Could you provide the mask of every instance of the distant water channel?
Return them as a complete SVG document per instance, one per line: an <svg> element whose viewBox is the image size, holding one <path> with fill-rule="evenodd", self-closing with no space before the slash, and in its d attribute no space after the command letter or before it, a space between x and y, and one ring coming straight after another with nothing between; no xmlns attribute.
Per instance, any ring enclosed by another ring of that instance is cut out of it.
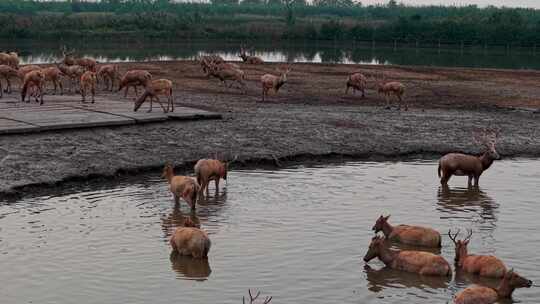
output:
<svg viewBox="0 0 540 304"><path fill-rule="evenodd" d="M185 203L175 209L165 182L159 178L159 173L137 176L107 183L91 182L44 190L17 200L0 199L0 274L2 303L148 303L239 304L249 288L260 289L263 295L272 295L275 303L370 303L385 304L410 303L421 304L446 303L459 291L477 279L459 274L448 280L428 278L386 269L380 261L371 261L367 267L362 260L373 234L371 228L379 214L392 214L391 223L411 223L430 226L444 233L450 229L473 229L470 252L481 254L495 254L521 274L538 283L540 279L538 200L540 196L540 160L503 160L495 163L483 177L480 189L466 189L466 178L453 178L449 189L440 188L436 175L436 164L432 161L388 162L357 162L319 167L297 167L281 170L236 170L230 173L227 187L202 203L196 213L190 215ZM209 232L213 244L208 261L171 257L168 237L181 221L182 216L190 216ZM540 302L540 287L516 290L514 299L524 304ZM454 252L452 242L443 234L442 256L452 262Z"/></svg>
<svg viewBox="0 0 540 304"><path fill-rule="evenodd" d="M302 42L279 42L277 43L254 43L252 53L269 62L302 62L389 65L389 64L423 66L464 67L519 69L540 69L540 53L531 48L515 49L500 47L465 46L463 49L459 46L428 47L405 45L358 43ZM218 41L138 41L134 40L118 41L47 41L25 40L7 41L0 41L0 50L10 51L15 50L20 53L24 63L49 63L57 61L60 54L60 46L64 44L76 49L79 55L94 57L103 62L122 62L168 60L192 60L203 54L218 54L231 61L240 61L238 57L240 42Z"/></svg>

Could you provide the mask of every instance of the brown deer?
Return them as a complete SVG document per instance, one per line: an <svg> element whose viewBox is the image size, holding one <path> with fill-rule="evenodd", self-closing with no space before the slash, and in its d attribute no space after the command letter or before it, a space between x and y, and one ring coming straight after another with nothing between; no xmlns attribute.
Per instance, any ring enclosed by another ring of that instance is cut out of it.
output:
<svg viewBox="0 0 540 304"><path fill-rule="evenodd" d="M244 62L248 64L262 64L265 62L259 57L255 56L251 56L247 55L246 51L243 45L241 45L240 48L240 52L239 56L243 61ZM252 48L249 49L252 50Z"/></svg>
<svg viewBox="0 0 540 304"><path fill-rule="evenodd" d="M277 93L282 86L287 82L287 76L291 69L290 67L287 67L287 69L281 72L280 76L276 76L271 74L266 74L261 76L262 96L262 101L264 102L265 101L265 97L268 96L269 91L272 90L277 94Z"/></svg>
<svg viewBox="0 0 540 304"><path fill-rule="evenodd" d="M86 100L86 96L90 91L91 97L91 103L95 103L95 95L97 79L96 73L91 71L87 71L81 75L80 82L80 91L82 98L82 100L83 104Z"/></svg>
<svg viewBox="0 0 540 304"><path fill-rule="evenodd" d="M114 87L114 83L116 79L117 80L120 81L119 66L116 64L106 64L108 65L103 65L99 67L97 73L97 79L99 84L99 80L103 81L105 86L104 89L112 92Z"/></svg>
<svg viewBox="0 0 540 304"><path fill-rule="evenodd" d="M36 101L43 105L43 89L45 80L45 76L41 70L35 70L25 74L23 84L21 91L21 99L23 103L27 95L32 87L34 87L36 91L33 95Z"/></svg>
<svg viewBox="0 0 540 304"><path fill-rule="evenodd" d="M4 92L10 94L11 94L11 85L10 78L17 78L18 76L18 71L14 68L8 65L0 65L0 77L5 79L6 81L6 87L5 92L2 88L1 80L0 83L0 98L2 98Z"/></svg>
<svg viewBox="0 0 540 304"><path fill-rule="evenodd" d="M495 303L500 299L510 299L513 293L516 288L529 288L532 286L533 282L520 276L511 269L505 273L497 288L491 288L482 286L474 285L465 289L457 294L454 300L454 304L491 304Z"/></svg>
<svg viewBox="0 0 540 304"><path fill-rule="evenodd" d="M210 76L210 65L214 64L219 65L226 62L224 60L221 56L217 55L206 55L204 56L200 56L199 61L200 64L204 74L208 77Z"/></svg>
<svg viewBox="0 0 540 304"><path fill-rule="evenodd" d="M214 77L220 80L222 84L227 85L226 81L229 80L238 83L238 88L242 90L244 94L246 90L246 84L244 83L245 75L243 71L239 69L231 68L223 68L224 66L213 65L210 65L210 70L209 75ZM232 84L228 86L229 88Z"/></svg>
<svg viewBox="0 0 540 304"><path fill-rule="evenodd" d="M205 189L208 197L209 191L208 185L213 179L215 183L216 193L219 189L219 185L220 179L227 180L227 174L230 162L227 162L215 159L201 159L195 164L194 169L195 174L197 178L197 181L201 187L200 190L201 198L204 194ZM233 161L237 159L236 156Z"/></svg>
<svg viewBox="0 0 540 304"><path fill-rule="evenodd" d="M211 246L211 242L206 232L198 228L190 227L181 227L176 229L170 239L170 244L174 252L178 253L179 255L190 256L197 258L207 258Z"/></svg>
<svg viewBox="0 0 540 304"><path fill-rule="evenodd" d="M391 109L390 97L393 95L399 100L398 109L401 109L401 103L404 103L405 109L403 110L408 111L408 106L406 101L404 101L403 96L405 91L405 87L402 83L398 82L387 82L383 83L378 83L378 93L385 96L386 104L386 109Z"/></svg>
<svg viewBox="0 0 540 304"><path fill-rule="evenodd" d="M7 65L15 69L18 69L19 67L19 59L18 54L14 52L6 53L2 52L1 54L0 52L0 65Z"/></svg>
<svg viewBox="0 0 540 304"><path fill-rule="evenodd" d="M139 96L137 86L141 86L146 87L152 79L152 75L148 71L144 70L132 70L125 73L120 82L118 91L121 91L125 86L125 92L124 97L127 97L129 87L133 87L135 91L136 96Z"/></svg>
<svg viewBox="0 0 540 304"><path fill-rule="evenodd" d="M381 215L377 220L372 229L376 234L381 230L388 240L405 244L418 246L440 248L441 246L441 234L433 229L419 226L401 225L393 226L387 222L391 215L385 217Z"/></svg>
<svg viewBox="0 0 540 304"><path fill-rule="evenodd" d="M24 78L26 75L28 73L32 71L41 70L41 69L39 66L35 65L27 65L20 67L18 70L18 76L21 81L21 85L24 80Z"/></svg>
<svg viewBox="0 0 540 304"><path fill-rule="evenodd" d="M173 167L169 164L166 164L162 174L162 178L166 178L169 184L170 191L173 195L176 206L178 204L181 196L188 204L193 211L196 207L197 198L201 188L195 178L190 177L186 176L175 176Z"/></svg>
<svg viewBox="0 0 540 304"><path fill-rule="evenodd" d="M162 108L164 113L169 112L171 106L174 113L173 90L173 84L171 80L165 79L158 79L150 82L148 86L145 88L145 92L136 100L134 107L134 111L137 111L149 96L150 98L150 107L148 112L152 112L152 107L154 98L159 104ZM167 108L165 108L159 99L158 95L163 95L167 97Z"/></svg>
<svg viewBox="0 0 540 304"><path fill-rule="evenodd" d="M260 295L260 290L254 297L252 294L250 289L248 289L248 293L250 298L249 301L250 301L249 304L257 304L256 300L257 300ZM272 298L271 296L269 297L267 296L262 302L262 304L267 304L271 302ZM246 304L244 296L242 297L243 303L244 304ZM261 303L260 301L257 303Z"/></svg>
<svg viewBox="0 0 540 304"><path fill-rule="evenodd" d="M85 69L81 66L77 65L73 65L69 66L65 64L61 63L60 64L56 63L57 68L62 72L62 75L67 77L70 81L70 92L72 91L76 84L80 81L80 77L85 73Z"/></svg>
<svg viewBox="0 0 540 304"><path fill-rule="evenodd" d="M82 67L87 71L89 71L96 72L97 62L96 60L89 58L75 58L74 56L75 50L67 51L66 46L63 46L62 51L62 57L63 55L62 63L68 66L70 66L77 65Z"/></svg>
<svg viewBox="0 0 540 304"><path fill-rule="evenodd" d="M450 153L445 155L439 160L438 173L442 185L447 185L452 175L461 176L468 176L468 182L469 188L472 184L473 177L475 186L478 186L479 179L484 171L490 168L494 160L498 160L500 157L495 148L499 135L500 130L491 130L485 129L481 133L473 132L473 139L479 144L485 146L485 152L479 156L470 155L459 153Z"/></svg>
<svg viewBox="0 0 540 304"><path fill-rule="evenodd" d="M47 82L51 82L54 86L54 91L53 95L57 93L57 87L61 88L60 89L60 94L63 94L62 76L63 74L61 70L60 72L60 69L56 67L46 67L48 68L43 68L42 70L45 76L45 85Z"/></svg>
<svg viewBox="0 0 540 304"><path fill-rule="evenodd" d="M361 98L365 98L365 91L367 84L367 79L364 75L359 72L356 72L350 75L349 76L346 85L346 89L345 94L348 94L349 88L351 88L352 86L353 91L353 95L358 91L362 92L362 94Z"/></svg>
<svg viewBox="0 0 540 304"><path fill-rule="evenodd" d="M393 251L386 246L384 238L377 236L373 237L368 250L363 259L366 263L377 257L388 267L406 272L417 273L421 275L434 276L451 276L451 269L449 263L442 257L431 253L420 251Z"/></svg>
<svg viewBox="0 0 540 304"><path fill-rule="evenodd" d="M467 247L472 236L472 230L470 230L467 236L464 240L455 240L459 234L459 230L453 236L449 229L448 235L455 245L455 261L456 267L468 273L474 274L486 277L501 278L506 274L507 270L506 266L501 260L494 256L478 255L469 255Z"/></svg>

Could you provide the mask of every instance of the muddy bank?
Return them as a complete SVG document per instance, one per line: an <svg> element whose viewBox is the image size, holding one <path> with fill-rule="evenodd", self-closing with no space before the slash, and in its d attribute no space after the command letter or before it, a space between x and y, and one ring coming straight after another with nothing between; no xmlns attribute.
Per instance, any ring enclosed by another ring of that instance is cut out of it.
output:
<svg viewBox="0 0 540 304"><path fill-rule="evenodd" d="M187 74L181 68L196 68L194 63L151 63L152 67L161 66L163 70L155 73L159 78L168 75L176 81L175 103L221 112L224 116L224 120L170 122L109 128L101 128L22 135L0 136L0 193L26 191L21 187L34 184L50 185L73 178L82 179L93 176L113 176L117 173L156 169L169 162L188 167L199 158L209 157L217 153L224 159L238 154L240 163L285 164L296 157L307 159L342 155L355 158L392 157L419 155L437 156L449 152L458 151L478 153L480 148L472 142L471 132L480 127L495 125L503 129L498 150L503 157L526 156L540 156L540 141L537 133L540 126L540 116L530 111L518 111L502 108L504 102L517 106L533 106L540 96L538 86L533 88L529 86L539 77L533 72L522 80L521 88L498 88L515 99L494 94L492 100L487 88L463 102L458 102L457 91L462 95L471 84L470 75L480 70L463 71L463 80L454 83L451 92L439 102L413 102L433 98L428 92L413 99L411 111L405 112L382 109L380 100L372 90L368 92L368 100L364 101L337 93L325 92L319 97L305 93L310 92L299 76L294 76L283 92L266 103L257 103L258 91L254 80L249 81L248 94L242 95L231 89L219 87L215 81L205 79L200 73L184 81L178 76ZM325 81L329 76L317 76L313 73L311 91L322 90L317 84L330 86ZM355 69L347 66L301 65L307 70L328 69ZM257 68L272 71L275 64ZM418 73L429 73L418 67ZM404 82L409 86L408 80L403 76ZM526 73L517 70L509 73ZM517 82L510 86L520 86ZM410 70L415 68L398 68Z"/></svg>

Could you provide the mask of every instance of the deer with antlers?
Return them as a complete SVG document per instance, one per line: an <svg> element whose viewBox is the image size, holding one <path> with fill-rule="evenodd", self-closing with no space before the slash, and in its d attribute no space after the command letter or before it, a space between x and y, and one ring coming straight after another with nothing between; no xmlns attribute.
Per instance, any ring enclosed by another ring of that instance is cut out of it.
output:
<svg viewBox="0 0 540 304"><path fill-rule="evenodd" d="M0 65L0 77L5 79L6 83L6 87L5 92L2 88L2 84L0 80L0 98L2 98L4 92L10 94L11 94L11 85L10 78L17 78L18 76L18 71L14 68L8 65Z"/></svg>
<svg viewBox="0 0 540 304"><path fill-rule="evenodd" d="M136 112L149 96L150 98L150 107L148 112L152 112L152 108L153 100L157 101L165 113L169 112L172 107L172 112L174 112L173 91L173 84L171 80L165 79L158 79L156 80L152 80L149 85L145 88L145 92L135 101L134 110ZM167 97L167 108L164 107L159 98L158 95L163 95Z"/></svg>
<svg viewBox="0 0 540 304"><path fill-rule="evenodd" d="M144 70L132 70L125 73L120 82L118 91L121 91L125 86L125 92L124 97L127 97L129 87L133 87L135 91L136 96L139 96L137 86L147 87L152 79L152 75L148 71Z"/></svg>
<svg viewBox="0 0 540 304"><path fill-rule="evenodd" d="M386 102L386 108L391 110L391 105L390 100L392 95L396 97L399 101L398 106L398 110L401 109L401 103L404 103L405 111L409 110L406 100L405 102L403 96L405 92L405 85L400 82L392 81L394 82L382 82L378 84L378 92L380 95L384 95Z"/></svg>
<svg viewBox="0 0 540 304"><path fill-rule="evenodd" d="M390 215L386 216L380 215L372 229L376 233L382 231L386 238L391 241L411 245L436 248L441 248L441 237L440 233L433 229L419 226L402 225L392 226L388 221Z"/></svg>
<svg viewBox="0 0 540 304"><path fill-rule="evenodd" d="M80 82L80 91L83 104L86 100L86 96L89 92L91 95L91 103L95 103L95 95L97 79L96 73L91 71L87 71L81 75Z"/></svg>
<svg viewBox="0 0 540 304"><path fill-rule="evenodd" d="M176 206L177 204L178 206L180 198L184 198L193 211L196 207L197 198L201 188L198 182L195 178L186 176L175 176L173 167L170 164L166 164L163 170L162 177L168 181L170 191L173 195Z"/></svg>
<svg viewBox="0 0 540 304"><path fill-rule="evenodd" d="M442 185L447 185L448 182L452 175L461 176L468 176L468 182L469 188L472 184L473 178L475 186L478 186L479 179L484 171L490 168L494 160L498 160L500 157L495 148L500 133L499 129L493 130L484 129L483 131L473 133L473 138L477 144L485 145L485 152L479 156L470 155L459 153L450 153L445 155L439 160L438 173Z"/></svg>
<svg viewBox="0 0 540 304"><path fill-rule="evenodd" d="M247 53L244 47L244 45L241 45L240 48L240 52L239 56L243 61L244 63L251 64L263 64L264 62L260 57L247 55ZM248 49L251 51L253 48Z"/></svg>
<svg viewBox="0 0 540 304"><path fill-rule="evenodd" d="M222 64L220 65L210 64L209 69L209 75L216 78L220 80L223 85L227 86L226 80L236 82L238 85L238 87L244 94L246 90L246 85L244 81L245 79L245 74L241 69L235 68L231 65L230 67L226 65ZM232 87L231 83L228 87Z"/></svg>
<svg viewBox="0 0 540 304"><path fill-rule="evenodd" d="M367 78L363 74L359 72L355 72L348 76L345 94L348 94L349 88L353 88L353 95L357 92L355 91L360 91L362 94L361 98L365 98L365 92L367 84Z"/></svg>
<svg viewBox="0 0 540 304"><path fill-rule="evenodd" d="M404 251L396 251L392 250L386 246L384 238L377 236L373 237L368 250L363 260L367 263L373 259L378 258L388 267L398 270L430 276L451 276L451 269L449 263L442 257L428 252L403 250Z"/></svg>
<svg viewBox="0 0 540 304"><path fill-rule="evenodd" d="M248 289L248 293L250 298L249 301L250 301L249 304L261 304L261 302L260 301L256 302L258 298L260 295L260 290L254 297L252 294L250 289ZM267 304L271 302L272 298L271 296L267 296L263 301L262 299L262 304ZM243 302L243 304L246 304L244 295L242 298Z"/></svg>
<svg viewBox="0 0 540 304"><path fill-rule="evenodd" d="M98 84L101 79L105 85L104 89L108 91L113 91L114 85L115 80L120 81L119 65L115 64L106 64L108 65L103 65L99 67L97 72L97 76Z"/></svg>
<svg viewBox="0 0 540 304"><path fill-rule="evenodd" d="M44 94L43 89L45 80L45 76L41 70L35 70L26 74L24 78L23 85L21 91L21 99L24 103L27 93L31 92L31 89L36 90L32 94L36 101L43 105L43 96Z"/></svg>
<svg viewBox="0 0 540 304"><path fill-rule="evenodd" d="M81 76L85 73L85 69L81 66L77 65L72 65L70 66L63 63L56 63L57 68L61 71L63 76L67 77L70 81L70 87L69 91L71 92L76 85L80 80Z"/></svg>
<svg viewBox="0 0 540 304"><path fill-rule="evenodd" d="M16 52L12 52L8 53L1 52L0 55L0 65L7 65L15 69L18 69L19 67L19 63L20 61L17 53Z"/></svg>
<svg viewBox="0 0 540 304"><path fill-rule="evenodd" d="M287 69L281 71L280 76L270 74L266 74L261 76L262 96L262 101L264 102L271 89L276 95L279 90L287 81L287 74L291 71L291 67L287 65Z"/></svg>
<svg viewBox="0 0 540 304"><path fill-rule="evenodd" d="M62 95L63 93L63 89L62 78L63 74L58 67L48 67L47 68L43 68L42 70L45 76L45 86L47 82L52 82L52 83L54 87L54 91L53 95L57 93L57 89L59 86L60 90L60 94Z"/></svg>
<svg viewBox="0 0 540 304"><path fill-rule="evenodd" d="M219 191L219 185L220 179L227 180L227 173L229 168L229 164L233 162L237 159L237 155L233 160L229 162L216 159L202 159L197 162L194 167L194 171L197 178L197 181L201 187L200 190L201 197L204 196L204 192L206 189L206 195L209 196L209 190L208 186L210 181L214 180L215 186L216 191Z"/></svg>
<svg viewBox="0 0 540 304"><path fill-rule="evenodd" d="M493 288L475 285L469 287L458 293L454 299L454 304L491 304L495 303L500 299L510 299L515 289L520 288L530 288L534 282L520 276L511 269L505 273L497 288Z"/></svg>
<svg viewBox="0 0 540 304"><path fill-rule="evenodd" d="M86 70L89 71L96 72L97 62L95 59L89 58L75 58L74 56L75 50L67 51L66 45L61 48L63 58L61 62L66 65L69 66L77 65L82 67Z"/></svg>
<svg viewBox="0 0 540 304"><path fill-rule="evenodd" d="M507 270L506 266L501 260L494 256L478 255L470 255L467 248L473 233L470 229L467 236L464 240L455 240L460 233L459 229L453 236L449 229L448 235L455 245L455 261L456 267L466 272L486 277L501 278L506 274Z"/></svg>
<svg viewBox="0 0 540 304"><path fill-rule="evenodd" d="M208 78L210 75L210 65L212 64L219 65L226 62L224 60L221 56L217 55L205 55L199 57L199 62L203 71L203 72Z"/></svg>

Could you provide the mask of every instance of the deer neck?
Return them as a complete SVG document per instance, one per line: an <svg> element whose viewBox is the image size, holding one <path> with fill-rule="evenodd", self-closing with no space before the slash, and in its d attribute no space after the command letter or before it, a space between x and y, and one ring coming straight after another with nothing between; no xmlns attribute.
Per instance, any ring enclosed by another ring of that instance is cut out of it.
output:
<svg viewBox="0 0 540 304"><path fill-rule="evenodd" d="M506 279L503 279L495 290L497 293L499 298L510 298L515 288L511 287Z"/></svg>
<svg viewBox="0 0 540 304"><path fill-rule="evenodd" d="M165 177L169 184L170 184L172 180L174 175L173 172L169 171L167 172Z"/></svg>
<svg viewBox="0 0 540 304"><path fill-rule="evenodd" d="M382 230L384 235L388 238L389 236L392 232L394 228L392 225L385 221L382 226Z"/></svg>
<svg viewBox="0 0 540 304"><path fill-rule="evenodd" d="M469 256L468 253L467 249L465 249L464 252L464 254L460 255L459 260L458 258L457 265L460 267L462 267L466 258Z"/></svg>
<svg viewBox="0 0 540 304"><path fill-rule="evenodd" d="M492 164L494 160L494 159L489 156L489 152L487 150L483 155L479 156L481 157L479 158L482 164L483 170L487 170Z"/></svg>
<svg viewBox="0 0 540 304"><path fill-rule="evenodd" d="M381 245L379 256L379 258L385 265L390 267L395 259L397 254L397 253L384 246Z"/></svg>

